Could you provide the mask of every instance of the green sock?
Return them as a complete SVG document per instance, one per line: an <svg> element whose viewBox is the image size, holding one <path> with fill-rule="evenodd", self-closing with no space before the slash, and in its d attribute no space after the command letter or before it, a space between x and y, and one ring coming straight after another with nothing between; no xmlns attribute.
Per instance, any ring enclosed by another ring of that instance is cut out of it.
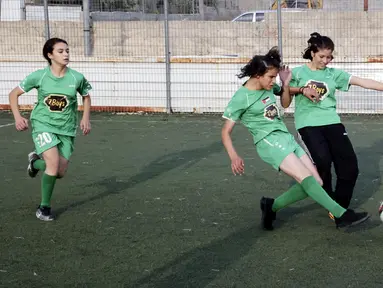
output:
<svg viewBox="0 0 383 288"><path fill-rule="evenodd" d="M333 214L337 218L341 217L346 210L333 200L331 198L319 184L312 175L304 179L301 183L301 185L307 194L315 201Z"/></svg>
<svg viewBox="0 0 383 288"><path fill-rule="evenodd" d="M42 200L40 205L50 207L50 203L57 176L52 176L44 173L42 176Z"/></svg>
<svg viewBox="0 0 383 288"><path fill-rule="evenodd" d="M46 168L46 164L44 160L40 159L39 159L33 162L33 168L38 170L45 171Z"/></svg>
<svg viewBox="0 0 383 288"><path fill-rule="evenodd" d="M283 208L288 206L294 203L304 199L308 197L308 194L306 193L301 185L297 183L298 184L296 184L289 188L290 189L275 199L272 208L272 209L275 213Z"/></svg>

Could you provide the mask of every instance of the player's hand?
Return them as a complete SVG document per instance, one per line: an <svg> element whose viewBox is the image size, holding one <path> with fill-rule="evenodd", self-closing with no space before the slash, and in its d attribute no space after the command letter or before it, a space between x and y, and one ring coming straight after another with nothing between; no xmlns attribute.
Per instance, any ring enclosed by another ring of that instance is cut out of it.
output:
<svg viewBox="0 0 383 288"><path fill-rule="evenodd" d="M28 124L28 120L26 118L19 116L21 117L16 118L15 121L15 126L18 131L22 131L27 130L29 125Z"/></svg>
<svg viewBox="0 0 383 288"><path fill-rule="evenodd" d="M90 121L89 119L85 119L83 118L80 123L80 127L83 133L83 135L85 135L89 134L91 130L91 126Z"/></svg>
<svg viewBox="0 0 383 288"><path fill-rule="evenodd" d="M312 88L307 87L303 89L303 93L302 94L307 98L313 102L318 102L320 97L319 93L314 89Z"/></svg>
<svg viewBox="0 0 383 288"><path fill-rule="evenodd" d="M242 158L238 156L235 156L231 161L231 166L233 174L235 175L239 174L240 175L244 173L244 162Z"/></svg>
<svg viewBox="0 0 383 288"><path fill-rule="evenodd" d="M292 73L288 66L284 65L283 65L279 72L279 76L284 86L285 85L288 86L292 78Z"/></svg>

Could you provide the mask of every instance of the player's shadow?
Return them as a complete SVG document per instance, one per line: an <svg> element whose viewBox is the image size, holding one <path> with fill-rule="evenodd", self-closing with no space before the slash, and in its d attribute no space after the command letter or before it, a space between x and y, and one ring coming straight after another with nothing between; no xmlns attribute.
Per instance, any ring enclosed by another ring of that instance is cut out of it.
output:
<svg viewBox="0 0 383 288"><path fill-rule="evenodd" d="M276 230L272 231L262 231L258 223L249 227L243 228L231 234L224 238L216 240L204 246L195 248L177 257L163 266L150 271L148 275L141 278L132 283L126 283L128 287L149 288L189 287L187 288L207 287L217 277L232 266L245 257L249 255L249 253L260 240L263 237L267 238L276 236L273 234L281 232ZM252 257L251 264L255 267L260 266L265 264L265 256L267 260L266 250L256 257ZM253 219L255 211L251 207L249 211L243 210L238 214L244 219ZM285 215L285 221L289 221L293 215ZM249 220L251 224L254 220Z"/></svg>
<svg viewBox="0 0 383 288"><path fill-rule="evenodd" d="M73 203L65 207L59 208L55 211L55 216L57 217L69 209L77 207L89 202L101 199L112 194L117 194L136 185L156 177L173 169L181 167L188 168L196 163L212 154L222 151L223 145L221 141L219 141L205 147L176 152L161 156L145 167L144 167L142 171L126 180L117 179L117 177L113 176L91 184L85 185L84 188L99 186L103 186L105 189L104 191L86 199Z"/></svg>
<svg viewBox="0 0 383 288"><path fill-rule="evenodd" d="M164 266L154 270L147 276L140 279L129 287L154 287L158 288L181 287L206 287L217 275L241 258L247 255L252 246L256 243L259 236L259 229L253 226L232 234L225 238L215 241L211 244L204 247L194 249L178 257Z"/></svg>
<svg viewBox="0 0 383 288"><path fill-rule="evenodd" d="M352 206L359 206L363 204L373 197L374 195L379 189L382 180L381 175L381 171L379 163L382 156L383 139L380 139L372 144L370 147L360 148L355 148L358 159L359 167L359 176L356 185L354 194ZM381 200L383 199L374 199L374 201Z"/></svg>
<svg viewBox="0 0 383 288"><path fill-rule="evenodd" d="M216 240L204 246L195 248L177 257L173 260L163 266L153 270L148 275L141 278L132 283L126 283L127 287L165 288L174 287L188 287L190 288L205 287L218 276L239 260L247 255L257 242L259 237L266 236L269 232L261 232L258 225L254 225L235 232L222 239ZM262 265L261 256L257 259L253 259L252 262L259 262L259 265ZM253 215L254 211L249 212ZM253 263L255 267L258 264Z"/></svg>
<svg viewBox="0 0 383 288"><path fill-rule="evenodd" d="M358 158L359 170L359 175L354 192L353 199L350 205L351 208L360 206L371 200L375 205L374 210L368 211L372 216L378 216L378 206L381 200L374 197L374 196L379 190L382 180L380 165L379 166L382 155L381 149L383 146L383 139L379 139L370 146L362 148L354 148ZM367 228L371 229L382 224L380 220L371 220L367 222ZM365 228L365 225L358 225L357 228ZM356 227L351 230L355 231Z"/></svg>

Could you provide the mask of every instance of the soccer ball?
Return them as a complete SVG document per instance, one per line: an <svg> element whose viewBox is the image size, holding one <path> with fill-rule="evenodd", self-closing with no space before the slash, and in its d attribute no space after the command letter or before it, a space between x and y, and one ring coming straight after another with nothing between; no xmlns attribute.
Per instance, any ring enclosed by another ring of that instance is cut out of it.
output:
<svg viewBox="0 0 383 288"><path fill-rule="evenodd" d="M383 220L383 202L381 202L379 208L379 215L382 222Z"/></svg>

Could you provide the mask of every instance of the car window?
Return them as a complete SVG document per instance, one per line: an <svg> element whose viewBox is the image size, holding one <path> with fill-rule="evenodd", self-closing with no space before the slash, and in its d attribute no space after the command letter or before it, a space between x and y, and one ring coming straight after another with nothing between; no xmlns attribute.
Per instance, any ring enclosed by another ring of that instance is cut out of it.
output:
<svg viewBox="0 0 383 288"><path fill-rule="evenodd" d="M256 18L255 20L256 22L260 22L264 21L265 17L265 14L263 13L256 13Z"/></svg>
<svg viewBox="0 0 383 288"><path fill-rule="evenodd" d="M241 22L252 22L253 20L253 13L248 13L243 15L237 19L236 20L236 21Z"/></svg>

